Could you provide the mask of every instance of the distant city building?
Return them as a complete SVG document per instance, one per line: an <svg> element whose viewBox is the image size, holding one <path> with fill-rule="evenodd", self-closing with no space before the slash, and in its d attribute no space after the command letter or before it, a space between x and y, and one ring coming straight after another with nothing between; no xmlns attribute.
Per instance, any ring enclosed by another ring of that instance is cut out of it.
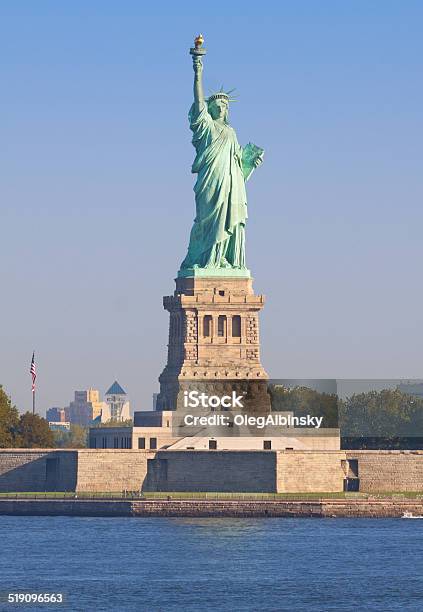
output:
<svg viewBox="0 0 423 612"><path fill-rule="evenodd" d="M52 407L46 411L46 420L50 422L61 423L65 422L67 421L66 414L66 410L63 408L56 407Z"/></svg>
<svg viewBox="0 0 423 612"><path fill-rule="evenodd" d="M105 397L105 401L101 401L99 391L92 388L82 391L75 391L73 400L68 407L62 408L54 407L46 411L46 417L49 422L54 423L68 423L75 424L86 427L91 425L104 423L111 420L122 421L131 419L130 410L130 405L125 391L116 380L108 390Z"/></svg>
<svg viewBox="0 0 423 612"><path fill-rule="evenodd" d="M49 425L50 430L55 431L69 431L70 429L70 422L55 422L49 421L48 425Z"/></svg>
<svg viewBox="0 0 423 612"><path fill-rule="evenodd" d="M100 401L99 392L98 390L91 388L85 391L75 391L75 397L66 410L68 416L68 420L73 424L77 424L83 426L89 426L95 419L103 423L111 418L107 414L108 410L107 403Z"/></svg>
<svg viewBox="0 0 423 612"><path fill-rule="evenodd" d="M107 405L107 412L108 420L123 421L131 419L130 412L130 403L127 398L127 394L116 380L106 392L105 397L105 401Z"/></svg>

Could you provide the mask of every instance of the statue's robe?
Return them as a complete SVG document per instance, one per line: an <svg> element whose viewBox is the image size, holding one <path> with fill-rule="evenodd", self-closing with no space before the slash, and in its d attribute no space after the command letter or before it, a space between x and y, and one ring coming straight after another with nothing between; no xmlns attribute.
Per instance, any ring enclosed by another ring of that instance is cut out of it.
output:
<svg viewBox="0 0 423 612"><path fill-rule="evenodd" d="M196 150L196 156L191 170L198 175L194 188L196 204L196 216L191 232L188 253L181 267L186 268L195 267L245 267L245 224L247 217L247 202L244 175L242 168L242 151L233 128L226 124L219 123L211 118L206 103L200 112L196 113L193 105L189 113L190 127L193 133L193 144Z"/></svg>

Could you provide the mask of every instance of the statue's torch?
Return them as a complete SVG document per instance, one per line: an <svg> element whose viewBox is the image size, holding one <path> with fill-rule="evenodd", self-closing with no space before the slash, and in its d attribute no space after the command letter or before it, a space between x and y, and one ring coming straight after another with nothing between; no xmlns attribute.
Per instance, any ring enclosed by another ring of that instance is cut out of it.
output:
<svg viewBox="0 0 423 612"><path fill-rule="evenodd" d="M204 40L204 39L201 33L195 38L194 43L194 47L190 48L190 53L193 57L193 60L199 59L206 54L206 49L202 47Z"/></svg>

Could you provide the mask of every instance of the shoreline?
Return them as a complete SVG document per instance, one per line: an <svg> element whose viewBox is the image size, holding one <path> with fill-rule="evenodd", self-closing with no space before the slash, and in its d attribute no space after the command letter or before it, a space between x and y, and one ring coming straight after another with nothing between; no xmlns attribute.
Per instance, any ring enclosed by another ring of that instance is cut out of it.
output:
<svg viewBox="0 0 423 612"><path fill-rule="evenodd" d="M281 518L285 517L302 518L401 518L406 511L416 516L423 516L423 499L363 499L358 500L342 499L298 500L293 501L283 500L264 501L260 500L229 500L116 500L80 499L10 499L0 499L0 516L43 516L138 517L142 518L155 517L216 518L220 517L235 518Z"/></svg>

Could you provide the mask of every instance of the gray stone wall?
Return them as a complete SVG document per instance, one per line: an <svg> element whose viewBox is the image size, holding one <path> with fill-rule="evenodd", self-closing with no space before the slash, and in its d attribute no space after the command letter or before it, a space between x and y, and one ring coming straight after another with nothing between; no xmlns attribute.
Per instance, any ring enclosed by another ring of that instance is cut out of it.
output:
<svg viewBox="0 0 423 612"><path fill-rule="evenodd" d="M31 492L50 491L70 491L75 490L77 467L77 451L60 451L48 449L33 450L29 449L9 449L0 451L0 492L18 492L27 491Z"/></svg>
<svg viewBox="0 0 423 612"><path fill-rule="evenodd" d="M345 475L341 461L345 459L345 451L288 451L276 451L277 457L277 492L343 492Z"/></svg>
<svg viewBox="0 0 423 612"><path fill-rule="evenodd" d="M328 493L342 491L347 473L350 477L353 470L349 469L352 461L358 462L359 491L373 493L413 491L423 491L423 451L159 451L114 449L102 450L7 449L0 451L0 492L22 492L62 491L107 492L138 491L141 487L148 491L269 492L289 492L293 493L314 492Z"/></svg>
<svg viewBox="0 0 423 612"><path fill-rule="evenodd" d="M363 492L386 492L423 491L423 451L384 451L380 450L366 451L351 451L346 451L347 460L358 460L359 490Z"/></svg>
<svg viewBox="0 0 423 612"><path fill-rule="evenodd" d="M410 512L416 516L423 515L423 500L403 500L382 498L380 499L348 499L344 500L330 499L294 501L280 500L271 501L253 500L228 501L208 500L158 500L138 501L62 500L40 500L30 499L20 500L0 499L0 515L59 516L127 516L150 517L308 517L341 517L348 518L357 517L375 518L402 517L405 512Z"/></svg>
<svg viewBox="0 0 423 612"><path fill-rule="evenodd" d="M78 450L77 492L106 492L139 491L145 480L147 473L147 459L155 456L154 452L139 450Z"/></svg>
<svg viewBox="0 0 423 612"><path fill-rule="evenodd" d="M145 490L174 491L244 492L276 492L276 456L275 452L256 451L183 451L159 451L155 459L149 462L148 475L145 485Z"/></svg>
<svg viewBox="0 0 423 612"><path fill-rule="evenodd" d="M38 450L22 449L0 450L0 492L19 492L26 491L31 492L54 491L119 492L126 490L135 491L139 490L146 477L147 467L147 457L152 457L155 453L139 450L62 450L42 449Z"/></svg>

